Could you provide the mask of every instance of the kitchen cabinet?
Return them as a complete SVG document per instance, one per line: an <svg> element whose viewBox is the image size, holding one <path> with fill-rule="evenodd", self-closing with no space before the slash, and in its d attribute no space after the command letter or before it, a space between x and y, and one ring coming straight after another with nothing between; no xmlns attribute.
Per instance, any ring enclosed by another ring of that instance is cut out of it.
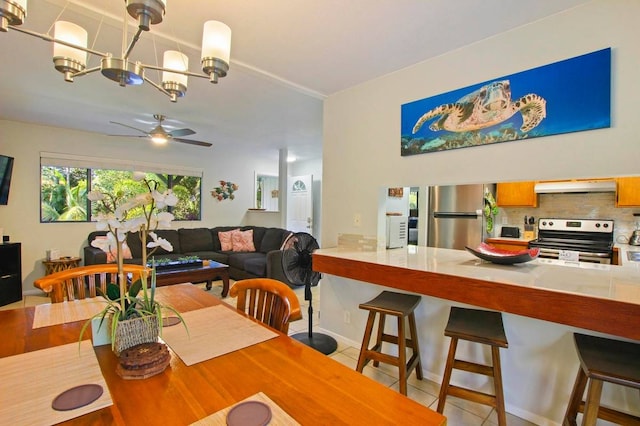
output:
<svg viewBox="0 0 640 426"><path fill-rule="evenodd" d="M625 177L616 179L617 186L616 195L616 207L636 207L640 206L640 177Z"/></svg>
<svg viewBox="0 0 640 426"><path fill-rule="evenodd" d="M498 206L503 207L537 207L537 203L538 197L534 190L535 182L531 181L526 182L512 182L498 183L496 191L496 201Z"/></svg>

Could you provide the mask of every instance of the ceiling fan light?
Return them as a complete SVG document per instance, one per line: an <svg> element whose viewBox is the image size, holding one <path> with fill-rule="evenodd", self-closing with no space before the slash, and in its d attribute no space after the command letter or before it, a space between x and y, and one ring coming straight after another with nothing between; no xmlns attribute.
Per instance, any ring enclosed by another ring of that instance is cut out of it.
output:
<svg viewBox="0 0 640 426"><path fill-rule="evenodd" d="M8 32L8 25L21 25L24 21L26 14L27 4L27 0L0 0L0 31L4 32Z"/></svg>
<svg viewBox="0 0 640 426"><path fill-rule="evenodd" d="M228 70L230 58L231 38L231 29L224 23L217 21L208 21L204 23L203 34L201 60L204 73L210 75L211 82L216 83L218 78L226 76Z"/></svg>
<svg viewBox="0 0 640 426"><path fill-rule="evenodd" d="M162 145L167 143L168 142L168 138L164 135L160 134L152 134L151 136L151 140L155 143L159 145Z"/></svg>
<svg viewBox="0 0 640 426"><path fill-rule="evenodd" d="M178 97L184 96L186 92L188 83L188 75L167 71L163 71L162 76L162 87L173 95L171 99L172 101ZM164 52L163 61L163 68L181 71L188 71L188 57L181 52L169 50Z"/></svg>
<svg viewBox="0 0 640 426"><path fill-rule="evenodd" d="M65 80L69 81L73 81L73 74L84 70L86 66L86 62L87 52L64 44L53 42L53 60L55 68L59 71L65 74ZM81 27L73 23L64 21L57 21L54 25L54 39L75 45L83 48L87 48L87 31Z"/></svg>

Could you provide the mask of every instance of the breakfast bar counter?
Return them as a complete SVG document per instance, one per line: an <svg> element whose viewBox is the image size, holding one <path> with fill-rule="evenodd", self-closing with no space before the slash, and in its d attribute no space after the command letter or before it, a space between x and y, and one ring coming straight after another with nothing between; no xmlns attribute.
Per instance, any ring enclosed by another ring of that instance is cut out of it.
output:
<svg viewBox="0 0 640 426"><path fill-rule="evenodd" d="M509 348L500 349L506 412L539 425L560 425L564 415L579 364L573 341L573 332L640 341L640 271L638 262L622 266L540 259L512 265L498 265L481 260L465 250L456 250L410 246L405 248L373 251L360 251L344 248L318 249L313 254L313 268L322 273L319 309L321 314L319 329L359 346L363 336L367 314L357 307L383 290L401 291L423 295L415 311L424 378L441 383L450 339L443 335L452 305L502 312ZM603 397L609 407L640 414L640 395L631 389L608 391L605 386ZM490 353L465 345L458 348L460 358L473 362L490 363ZM457 385L493 392L491 379L459 376Z"/></svg>
<svg viewBox="0 0 640 426"><path fill-rule="evenodd" d="M467 251L411 246L407 248L369 252L334 248L317 250L313 255L313 268L320 272L480 307L576 327L640 341L640 263L622 266L562 261L538 258L530 262L511 265L499 265L480 260Z"/></svg>

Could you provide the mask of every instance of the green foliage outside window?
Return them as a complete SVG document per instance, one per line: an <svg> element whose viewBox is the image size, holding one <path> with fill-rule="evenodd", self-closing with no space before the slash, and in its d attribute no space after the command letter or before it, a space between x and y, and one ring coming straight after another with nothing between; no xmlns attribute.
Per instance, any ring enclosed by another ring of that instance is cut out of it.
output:
<svg viewBox="0 0 640 426"><path fill-rule="evenodd" d="M66 221L87 221L87 180L86 169L63 167L42 166L41 171L41 221L45 222Z"/></svg>
<svg viewBox="0 0 640 426"><path fill-rule="evenodd" d="M127 198L148 190L141 182L132 180L133 172L127 171L41 166L41 222L84 222L93 220L93 216L97 213L96 208L87 198L88 187L90 179L91 189L100 191L104 193L121 195ZM175 220L199 220L201 216L200 206L201 194L201 178L192 176L181 176L151 173L147 173L146 178L159 182L158 191L163 192L170 187L179 199L177 204L169 210L175 216Z"/></svg>

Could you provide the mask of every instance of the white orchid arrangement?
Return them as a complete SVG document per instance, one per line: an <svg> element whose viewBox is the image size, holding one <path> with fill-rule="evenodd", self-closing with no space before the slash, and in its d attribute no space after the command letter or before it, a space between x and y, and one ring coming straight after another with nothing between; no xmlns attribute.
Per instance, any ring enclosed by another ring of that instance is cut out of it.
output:
<svg viewBox="0 0 640 426"><path fill-rule="evenodd" d="M170 212L159 212L158 210L168 206L174 206L179 200L171 190L161 193L157 190L158 181L145 179L145 173L135 172L133 176L134 180L143 182L147 188L147 192L139 194L127 200L122 201L122 194L107 194L100 191L89 191L88 196L89 200L100 203L99 212L97 216L97 230L108 231L106 240L94 240L91 245L107 252L114 246L121 251L128 232L138 232L142 242L142 253L143 265L146 265L147 257L160 246L167 251L173 251L171 243L165 239L158 237L154 231L158 228L169 228L174 217ZM130 217L133 211L142 211L142 215ZM147 243L147 235L153 240ZM147 254L147 248L153 249Z"/></svg>
<svg viewBox="0 0 640 426"><path fill-rule="evenodd" d="M118 277L120 289L120 302L124 311L126 301L123 295L127 295L126 282L123 271L123 248L128 232L138 232L142 245L142 265L147 267L147 257L160 247L167 251L172 251L173 247L169 241L158 236L154 231L159 228L169 228L174 217L170 212L158 212L167 206L175 206L178 200L175 194L170 190L161 193L157 190L159 183L154 180L146 179L145 174L140 172L135 172L133 176L134 180L143 182L148 190L129 199L123 199L123 194L109 194L98 191L91 191L87 194L90 201L99 203L96 229L107 231L107 239L94 239L90 244L108 253L112 247L116 247L116 252L118 267ZM147 297L146 276L143 276L142 286L145 300ZM152 241L147 241L150 236Z"/></svg>

